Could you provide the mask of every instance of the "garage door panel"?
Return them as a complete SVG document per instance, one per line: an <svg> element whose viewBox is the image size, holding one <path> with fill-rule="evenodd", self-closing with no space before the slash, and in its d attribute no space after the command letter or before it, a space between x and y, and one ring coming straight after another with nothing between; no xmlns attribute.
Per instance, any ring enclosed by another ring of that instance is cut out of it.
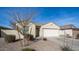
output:
<svg viewBox="0 0 79 59"><path fill-rule="evenodd" d="M44 37L55 37L59 36L58 31L59 33L59 30L51 29L44 29L43 32Z"/></svg>

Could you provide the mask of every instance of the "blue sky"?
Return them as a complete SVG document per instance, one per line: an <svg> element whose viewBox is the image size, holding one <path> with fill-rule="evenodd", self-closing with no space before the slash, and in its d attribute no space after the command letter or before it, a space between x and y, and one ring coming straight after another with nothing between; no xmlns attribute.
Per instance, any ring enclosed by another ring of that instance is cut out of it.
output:
<svg viewBox="0 0 79 59"><path fill-rule="evenodd" d="M32 20L33 22L44 23L53 22L61 26L65 25L66 24L72 24L78 27L79 27L79 8L77 7L71 7L73 8L69 7L31 7L33 8L29 7L28 8L26 7L27 8L23 7L25 8L21 7L23 8L19 7L14 8L12 7L13 8L9 7L10 8L6 7L7 8L3 7L4 8L0 7L0 26L9 26L10 24L9 19L10 19L8 11L9 12L14 12L12 11L18 12L24 15L24 14L28 14L27 15L32 12L35 12L36 14Z"/></svg>

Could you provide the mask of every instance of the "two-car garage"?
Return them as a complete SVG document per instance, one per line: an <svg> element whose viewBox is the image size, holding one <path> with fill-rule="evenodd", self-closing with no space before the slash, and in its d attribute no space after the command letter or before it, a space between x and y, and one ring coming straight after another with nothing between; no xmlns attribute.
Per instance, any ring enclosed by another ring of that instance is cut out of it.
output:
<svg viewBox="0 0 79 59"><path fill-rule="evenodd" d="M53 23L49 23L44 25L40 28L40 37L58 37L59 35L59 31L60 27Z"/></svg>
<svg viewBox="0 0 79 59"><path fill-rule="evenodd" d="M43 29L43 37L58 37L59 36L58 32L59 34L59 30L51 28L52 29L48 28L47 29Z"/></svg>

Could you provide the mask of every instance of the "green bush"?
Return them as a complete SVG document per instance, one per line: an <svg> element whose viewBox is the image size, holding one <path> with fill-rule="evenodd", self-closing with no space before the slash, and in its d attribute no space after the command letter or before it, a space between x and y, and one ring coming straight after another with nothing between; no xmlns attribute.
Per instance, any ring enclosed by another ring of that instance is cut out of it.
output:
<svg viewBox="0 0 79 59"><path fill-rule="evenodd" d="M22 49L22 51L37 51L35 49L29 48L26 48Z"/></svg>

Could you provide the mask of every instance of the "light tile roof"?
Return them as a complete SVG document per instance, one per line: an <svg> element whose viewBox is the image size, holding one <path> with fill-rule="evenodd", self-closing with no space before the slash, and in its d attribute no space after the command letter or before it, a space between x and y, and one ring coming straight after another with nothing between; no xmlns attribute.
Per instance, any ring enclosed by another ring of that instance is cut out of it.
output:
<svg viewBox="0 0 79 59"><path fill-rule="evenodd" d="M79 28L78 28L72 24L68 24L68 25L61 26L61 28L62 30L67 29L79 30Z"/></svg>
<svg viewBox="0 0 79 59"><path fill-rule="evenodd" d="M2 32L5 33L6 35L15 35L16 36L16 39L19 39L19 35L20 35L20 38L23 39L24 36L21 33L18 33L18 31L17 30L1 30ZM20 34L18 35L18 34Z"/></svg>

